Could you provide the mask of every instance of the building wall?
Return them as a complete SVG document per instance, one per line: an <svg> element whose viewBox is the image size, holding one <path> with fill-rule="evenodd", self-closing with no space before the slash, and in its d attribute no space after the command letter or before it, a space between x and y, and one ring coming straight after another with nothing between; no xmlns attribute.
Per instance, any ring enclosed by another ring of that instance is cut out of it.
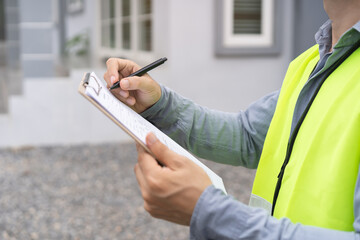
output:
<svg viewBox="0 0 360 240"><path fill-rule="evenodd" d="M66 22L65 20L66 27L66 41L70 40L75 36L80 34L84 34L88 36L89 40L89 49L88 53L90 57L87 61L82 64L76 63L71 63L68 67L74 67L94 65L95 61L95 55L97 48L97 42L98 34L97 30L98 6L98 0L85 0L84 3L84 7L81 11L72 13L66 12ZM84 61L84 59L81 60Z"/></svg>
<svg viewBox="0 0 360 240"><path fill-rule="evenodd" d="M294 6L292 1L284 1L283 13L282 49L279 55L264 56L260 55L253 56L225 57L215 57L215 32L216 28L215 17L215 1L203 0L192 1L188 0L179 1L175 0L153 0L153 33L154 50L153 59L165 56L169 59L164 65L149 74L159 82L202 105L212 108L228 111L238 111L247 107L250 103L267 94L280 88L287 67L293 56L293 34L292 36ZM92 33L92 39L96 41L100 33L97 28ZM142 65L147 63L140 57L136 59L131 59Z"/></svg>
<svg viewBox="0 0 360 240"><path fill-rule="evenodd" d="M247 107L251 102L268 93L280 88L287 66L293 57L294 47L293 29L298 23L294 22L294 2L283 0L283 22L282 49L280 55L263 56L215 57L215 14L214 1L204 0L154 0L154 50L153 58L168 57L168 62L150 73L153 78L198 103L208 107L226 111L238 111ZM9 114L0 114L0 147L9 146L66 144L115 142L129 140L127 135L88 102L77 93L77 88L84 71L95 71L101 77L105 70L104 64L90 68L72 71L69 78L33 78L29 81L24 81L24 92L21 96L11 97L9 101ZM76 14L67 15L67 36L70 37L88 27L91 32L91 51L96 54L99 34L97 22L98 0L88 0L83 11ZM21 19L21 43L27 52L22 52L23 61L25 53L41 59L41 53L35 51L37 47L32 48L26 45L32 42L31 30L28 38L22 38L30 26L35 33L39 29L46 30L50 24L43 24L41 19L50 15L46 13L34 24L24 21L31 13L26 13ZM19 0L21 4L21 14L27 11L28 0ZM55 39L43 45L48 49L57 49ZM39 11L32 6L28 6L30 10L39 13L46 12L49 8ZM42 0L33 0L33 4L40 4ZM139 59L134 59L142 65L147 64ZM35 69L45 68L45 65L37 65ZM52 29L53 33L57 31L55 23ZM56 50L49 54L56 56ZM40 63L35 60L30 63L35 64ZM52 3L56 0L46 0ZM52 44L51 48L46 44Z"/></svg>
<svg viewBox="0 0 360 240"><path fill-rule="evenodd" d="M56 24L55 24L57 13L57 2L54 0L34 0L30 1L26 0L19 0L20 26L20 43L21 53L20 53L23 72L25 78L42 77L50 77L55 76L55 63L58 56L58 48L56 40Z"/></svg>
<svg viewBox="0 0 360 240"><path fill-rule="evenodd" d="M6 59L5 34L6 30L5 21L5 7L4 0L0 0L0 77L0 89L0 114L8 111L8 93L6 75Z"/></svg>
<svg viewBox="0 0 360 240"><path fill-rule="evenodd" d="M187 0L153 0L153 36L154 50L153 59L165 56L169 59L164 66L150 73L157 81L170 87L183 95L192 99L196 102L209 107L229 111L235 111L246 108L249 104L262 96L280 88L283 79L289 62L298 54L314 43L314 34L326 17L322 7L322 1L301 0L291 1L282 1L282 11L283 19L281 35L282 48L279 55L262 56L216 57L215 52L215 13L215 0L199 0L195 1ZM67 38L87 30L90 36L90 50L92 58L95 62L98 49L100 32L98 28L99 0L88 0L83 11L78 14L67 15ZM148 63L142 58L132 59L142 65ZM100 63L104 64L103 58Z"/></svg>
<svg viewBox="0 0 360 240"><path fill-rule="evenodd" d="M199 104L213 108L226 111L237 111L245 108L252 102L262 96L280 88L283 79L288 65L292 57L292 33L291 35L293 6L292 1L284 1L284 11L283 34L282 39L283 45L280 55L271 56L215 57L215 46L214 42L215 38L215 16L214 1L204 0L200 0L196 1L188 0L179 1L175 0L169 1L169 49L170 79L167 81L169 86L183 95L192 99Z"/></svg>
<svg viewBox="0 0 360 240"><path fill-rule="evenodd" d="M18 95L22 93L22 75L20 69L21 65L20 52L20 42L19 19L19 0L4 0L5 19L5 23L6 31L5 33L6 39L4 48L6 61L6 71L4 71L4 76L6 76L3 81L6 83L2 83L7 86L7 96L14 94Z"/></svg>
<svg viewBox="0 0 360 240"><path fill-rule="evenodd" d="M318 30L322 23L326 21L328 17L323 8L323 1L305 0L295 0L295 10L294 15L296 24L293 31L294 37L294 56L296 56L311 46L313 46L315 43L314 33Z"/></svg>

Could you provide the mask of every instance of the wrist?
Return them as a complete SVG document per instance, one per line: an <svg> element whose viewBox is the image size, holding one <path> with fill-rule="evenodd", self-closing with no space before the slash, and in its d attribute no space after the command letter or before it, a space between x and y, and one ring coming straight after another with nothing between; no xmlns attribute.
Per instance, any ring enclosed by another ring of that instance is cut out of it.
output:
<svg viewBox="0 0 360 240"><path fill-rule="evenodd" d="M166 91L164 86L160 85L160 98L151 106L146 109L142 112L140 114L142 117L146 119L151 117L152 116L156 115L160 110L164 108L164 104L166 103L165 99Z"/></svg>

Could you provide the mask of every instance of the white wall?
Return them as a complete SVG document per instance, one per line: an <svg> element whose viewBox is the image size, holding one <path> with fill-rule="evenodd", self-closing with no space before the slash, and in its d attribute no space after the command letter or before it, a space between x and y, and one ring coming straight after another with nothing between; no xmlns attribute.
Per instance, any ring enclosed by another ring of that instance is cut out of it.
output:
<svg viewBox="0 0 360 240"><path fill-rule="evenodd" d="M0 114L0 148L5 147L31 146L48 145L65 145L89 143L98 143L130 141L132 139L102 113L83 97L77 91L79 85L85 71L93 71L94 69L74 70L69 78L46 78L26 79L24 83L24 91L22 95L10 98L9 103L9 114ZM102 75L104 70L100 69L95 71L98 76Z"/></svg>
<svg viewBox="0 0 360 240"><path fill-rule="evenodd" d="M97 0L87 0L83 2L85 2L85 6L84 10L78 13L70 14L66 15L66 35L67 41L73 37L78 34L85 32L83 31L88 31L90 39L90 54L93 56L96 49L97 39L97 29L96 31L98 14L97 6L98 7Z"/></svg>
<svg viewBox="0 0 360 240"><path fill-rule="evenodd" d="M291 34L292 18L291 14L292 10L292 1L284 1L284 9L283 44L281 55L273 57L253 57L221 58L215 57L214 30L215 32L215 16L214 1L204 0L184 0L180 1L176 0L171 0L169 5L169 21L170 33L169 37L170 47L169 57L170 71L170 79L167 81L169 86L183 95L192 99L199 104L213 108L226 111L236 111L243 109L258 98L279 88L281 84L291 57Z"/></svg>

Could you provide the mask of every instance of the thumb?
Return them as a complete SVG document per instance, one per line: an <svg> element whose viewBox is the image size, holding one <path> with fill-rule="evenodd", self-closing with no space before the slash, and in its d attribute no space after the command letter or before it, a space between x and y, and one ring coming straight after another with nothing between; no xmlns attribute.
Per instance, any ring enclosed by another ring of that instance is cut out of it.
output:
<svg viewBox="0 0 360 240"><path fill-rule="evenodd" d="M154 90L155 89L154 86L156 86L152 80L146 77L142 76L141 77L137 76L131 76L133 77L122 78L120 84L121 84L121 88L125 90L139 90L145 92L150 92Z"/></svg>
<svg viewBox="0 0 360 240"><path fill-rule="evenodd" d="M179 155L174 152L168 148L168 147L158 140L154 133L149 133L146 137L146 141L147 145L150 150L154 155L159 162L169 168L172 169L177 168L175 167L179 165Z"/></svg>

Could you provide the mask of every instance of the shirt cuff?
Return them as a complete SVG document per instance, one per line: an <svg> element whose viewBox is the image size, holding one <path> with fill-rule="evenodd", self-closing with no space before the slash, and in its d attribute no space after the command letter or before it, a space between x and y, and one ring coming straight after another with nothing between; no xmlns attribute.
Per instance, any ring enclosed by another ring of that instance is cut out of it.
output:
<svg viewBox="0 0 360 240"><path fill-rule="evenodd" d="M235 200L231 197L224 194L221 190L217 189L213 186L209 186L202 194L197 202L190 223L190 239L235 239L235 237L240 235L241 231L246 228L247 224L248 212L247 213L249 207Z"/></svg>
<svg viewBox="0 0 360 240"><path fill-rule="evenodd" d="M277 219L268 215L265 210L258 208L252 208L225 195L220 190L210 186L201 195L194 209L190 224L190 239L198 240L213 239L245 239L249 240L254 239L286 239L301 240L305 239L328 240L351 240L360 239L358 232L347 232L311 226L302 225L298 223L294 224L287 218Z"/></svg>

